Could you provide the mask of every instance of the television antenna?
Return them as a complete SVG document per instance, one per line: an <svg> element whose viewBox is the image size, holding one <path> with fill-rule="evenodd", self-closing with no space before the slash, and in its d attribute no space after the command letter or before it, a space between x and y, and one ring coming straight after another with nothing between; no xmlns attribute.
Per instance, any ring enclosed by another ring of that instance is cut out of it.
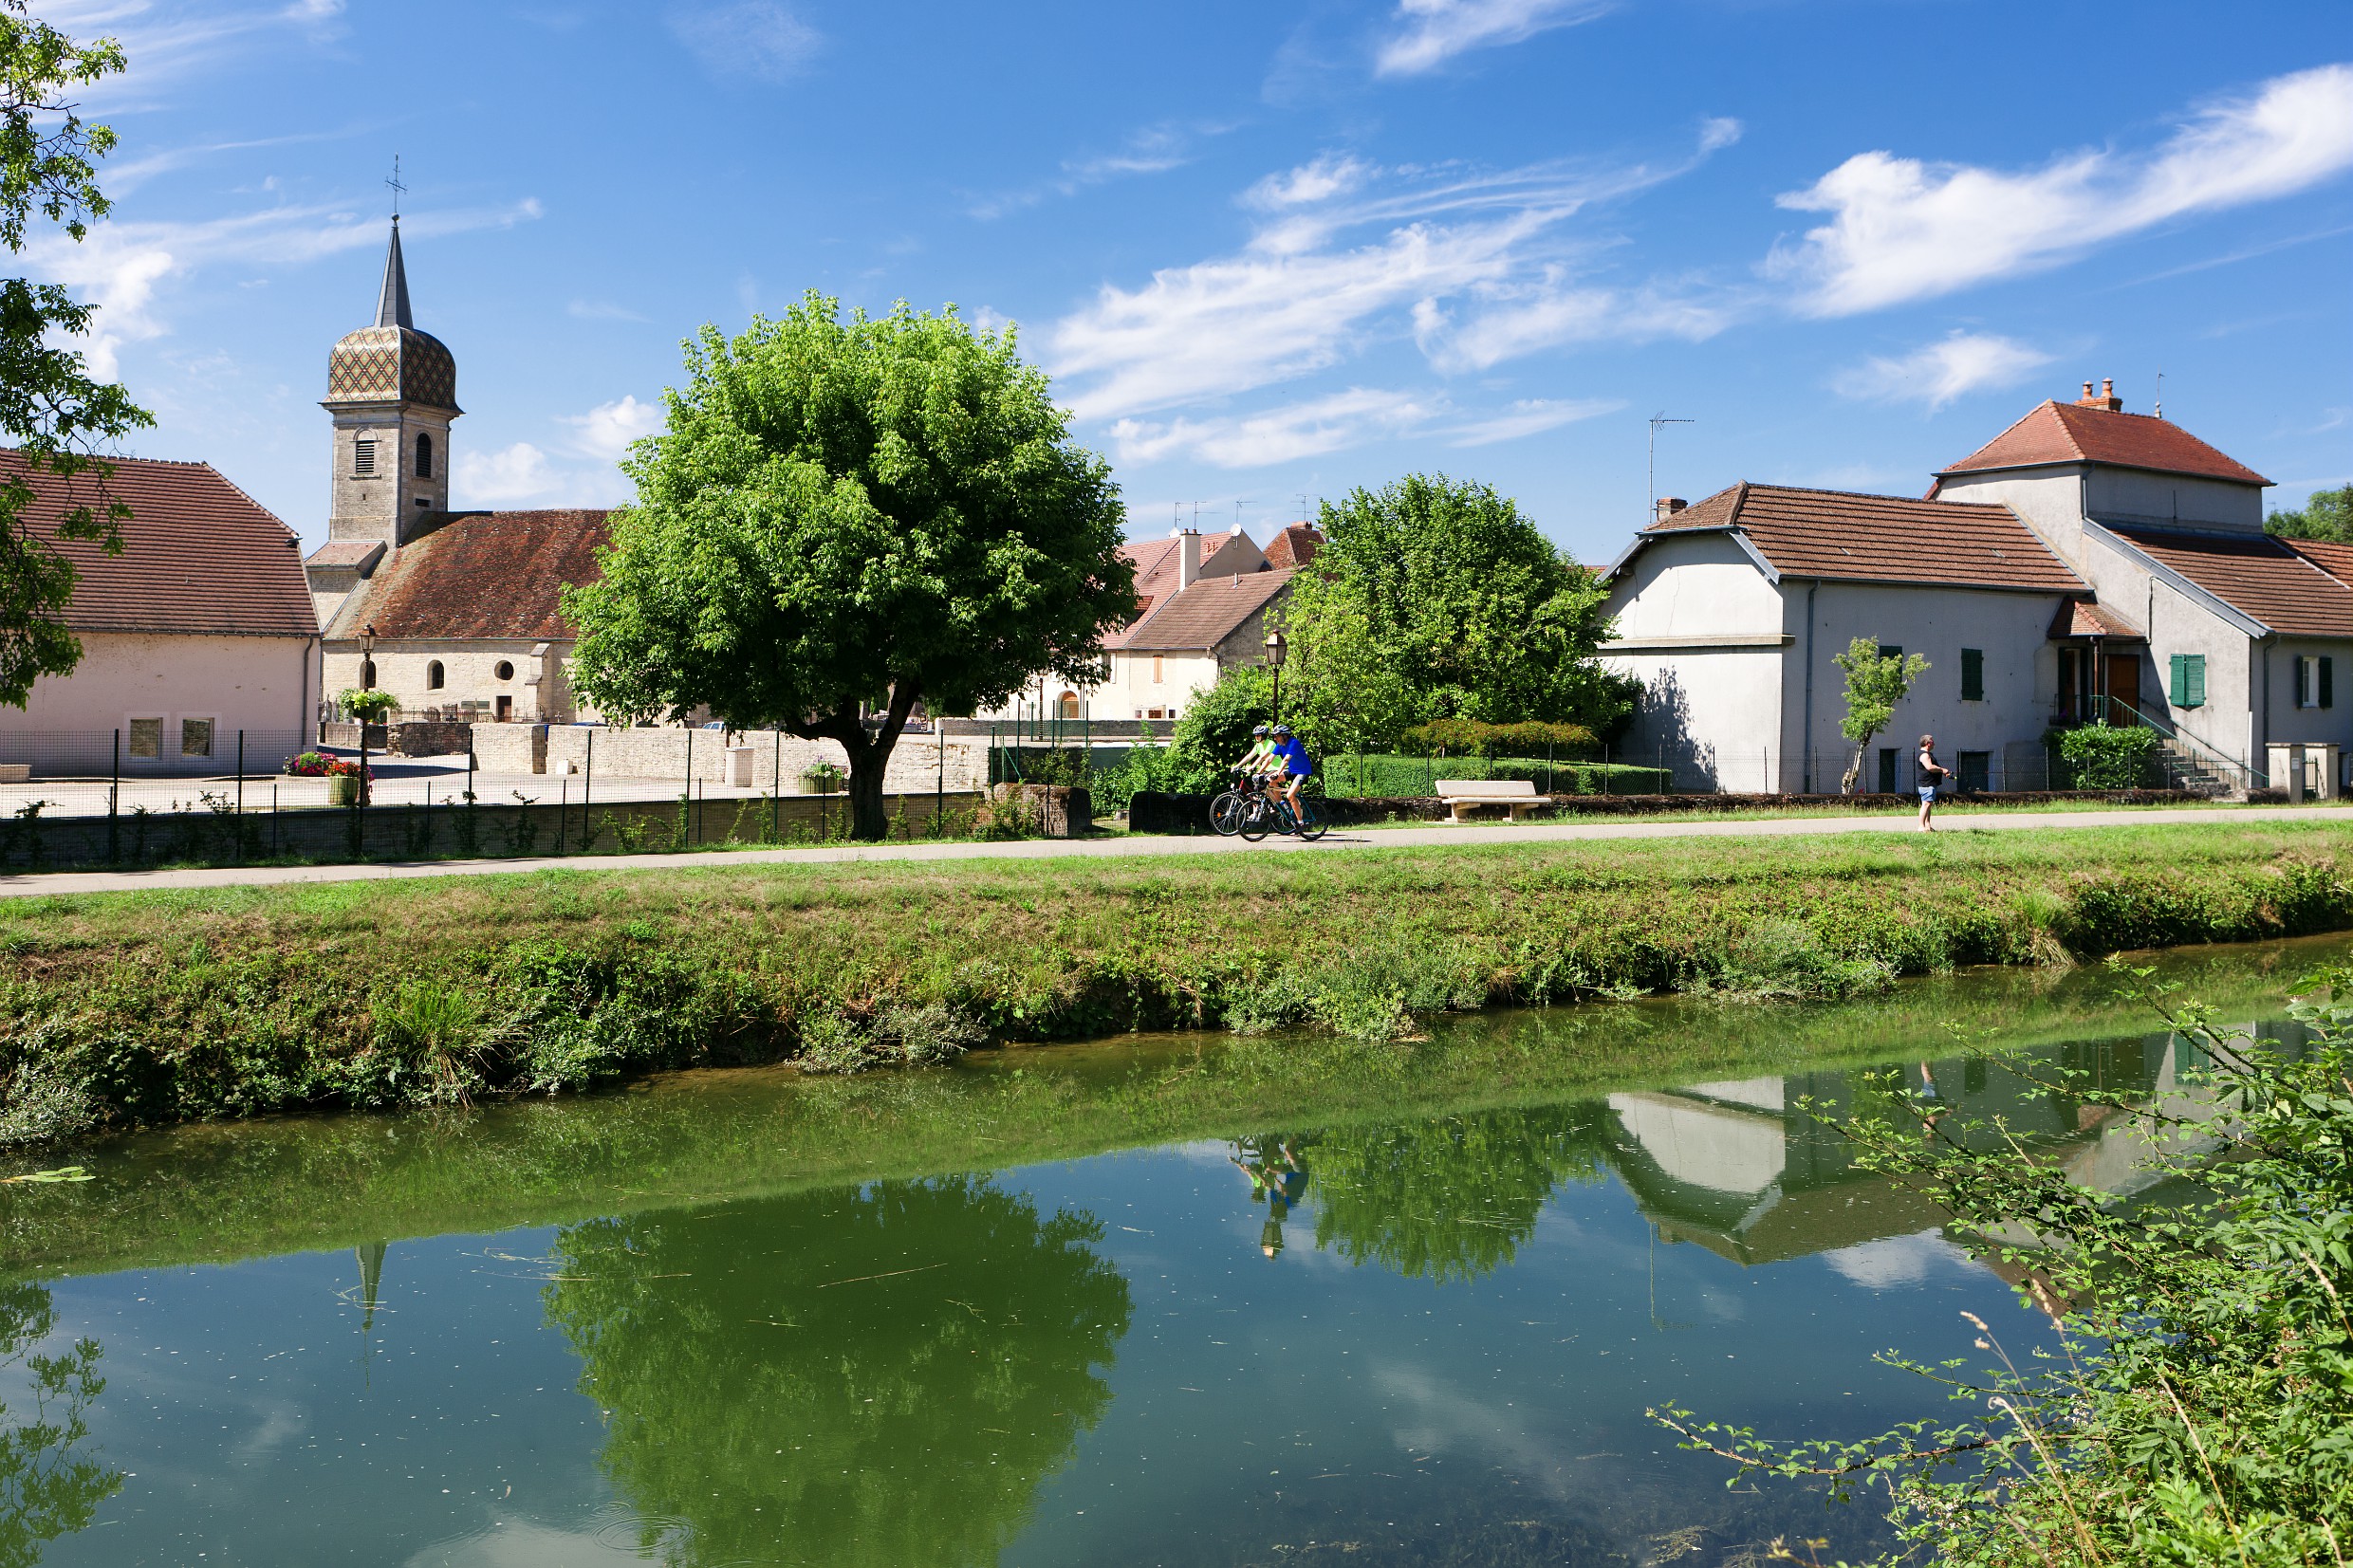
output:
<svg viewBox="0 0 2353 1568"><path fill-rule="evenodd" d="M1648 488L1648 514L1643 525L1647 526L1656 517L1658 491L1656 484L1656 446L1658 434L1662 426L1679 423L1695 423L1695 418L1667 416L1662 410L1649 418Z"/></svg>

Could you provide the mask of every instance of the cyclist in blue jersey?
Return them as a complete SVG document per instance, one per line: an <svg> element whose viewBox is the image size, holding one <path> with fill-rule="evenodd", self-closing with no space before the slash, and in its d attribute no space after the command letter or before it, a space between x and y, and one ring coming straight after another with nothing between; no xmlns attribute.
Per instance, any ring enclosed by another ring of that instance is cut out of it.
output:
<svg viewBox="0 0 2353 1568"><path fill-rule="evenodd" d="M1276 774L1279 791L1289 805L1295 820L1300 814L1299 797L1301 789L1313 769L1313 763L1304 743L1286 726L1278 724L1274 728L1275 747L1273 752L1279 770Z"/></svg>

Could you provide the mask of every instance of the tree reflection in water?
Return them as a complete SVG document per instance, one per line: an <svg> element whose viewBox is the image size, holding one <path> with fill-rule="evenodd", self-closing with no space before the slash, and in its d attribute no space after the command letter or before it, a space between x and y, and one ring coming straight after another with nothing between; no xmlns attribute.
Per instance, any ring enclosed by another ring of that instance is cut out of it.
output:
<svg viewBox="0 0 2353 1568"><path fill-rule="evenodd" d="M706 1210L599 1220L565 1227L553 1249L547 1310L584 1360L581 1390L610 1413L602 1466L644 1520L640 1547L682 1567L748 1559L937 1567L991 1562L1026 1522L1039 1483L1061 1467L1110 1401L1105 1373L1132 1311L1126 1282L1092 1249L1102 1229L1091 1216L1065 1211L1043 1217L1030 1200L978 1177L900 1182Z"/></svg>
<svg viewBox="0 0 2353 1568"><path fill-rule="evenodd" d="M55 1312L49 1293L37 1283L0 1284L0 1374L23 1366L30 1407L28 1417L0 1403L0 1568L27 1568L40 1560L46 1543L88 1526L99 1504L121 1489L123 1474L74 1450L88 1436L83 1413L105 1387L96 1369L102 1353L97 1341L83 1337L59 1356L28 1353L54 1331Z"/></svg>
<svg viewBox="0 0 2353 1568"><path fill-rule="evenodd" d="M1599 1108L1586 1103L1533 1109L1509 1109L1374 1127L1327 1130L1314 1137L1309 1162L1316 1186L1315 1244L1360 1264L1375 1262L1402 1275L1444 1282L1475 1280L1509 1263L1530 1235L1557 1183L1598 1181L1604 1136Z"/></svg>

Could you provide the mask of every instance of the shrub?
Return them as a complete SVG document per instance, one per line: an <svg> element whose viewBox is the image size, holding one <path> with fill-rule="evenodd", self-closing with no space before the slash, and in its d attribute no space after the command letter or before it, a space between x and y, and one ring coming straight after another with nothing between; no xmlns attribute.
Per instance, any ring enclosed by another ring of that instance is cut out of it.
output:
<svg viewBox="0 0 2353 1568"><path fill-rule="evenodd" d="M1458 719L1443 719L1411 727L1400 735L1399 749L1404 755L1423 757L1474 755L1487 758L1525 757L1545 751L1560 757L1589 749L1598 744L1592 731L1577 724L1532 722L1495 724Z"/></svg>
<svg viewBox="0 0 2353 1568"><path fill-rule="evenodd" d="M2096 724L2058 732L2057 747L2063 774L2069 782L2066 787L2084 789L2125 789L2149 786L2157 781L2156 756L2160 739L2155 729L2141 727L2117 727Z"/></svg>
<svg viewBox="0 0 2353 1568"><path fill-rule="evenodd" d="M1323 769L1328 794L1344 797L1426 797L1435 794L1435 781L1452 779L1521 779L1532 783L1541 794L1643 794L1667 792L1669 775L1655 767L1588 762L1547 763L1541 759L1507 758L1491 761L1476 757L1419 757L1343 754L1325 759Z"/></svg>

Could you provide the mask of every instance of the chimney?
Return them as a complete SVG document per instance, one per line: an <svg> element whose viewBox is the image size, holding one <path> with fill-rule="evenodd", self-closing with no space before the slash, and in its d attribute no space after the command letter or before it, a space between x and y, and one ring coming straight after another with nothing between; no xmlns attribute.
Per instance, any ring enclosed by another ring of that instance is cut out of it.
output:
<svg viewBox="0 0 2353 1568"><path fill-rule="evenodd" d="M1661 497L1655 502L1656 514L1655 523L1662 524L1675 514L1686 508L1688 502L1684 499L1680 498Z"/></svg>
<svg viewBox="0 0 2353 1568"><path fill-rule="evenodd" d="M2092 381L2083 382L2083 393L2076 406L2103 409L2109 412L2121 412L2123 400L2114 393L2112 377L2102 379L2100 392L2094 394Z"/></svg>
<svg viewBox="0 0 2353 1568"><path fill-rule="evenodd" d="M1199 579L1201 567L1201 533L1196 529L1183 529L1178 535L1178 592L1188 589Z"/></svg>

